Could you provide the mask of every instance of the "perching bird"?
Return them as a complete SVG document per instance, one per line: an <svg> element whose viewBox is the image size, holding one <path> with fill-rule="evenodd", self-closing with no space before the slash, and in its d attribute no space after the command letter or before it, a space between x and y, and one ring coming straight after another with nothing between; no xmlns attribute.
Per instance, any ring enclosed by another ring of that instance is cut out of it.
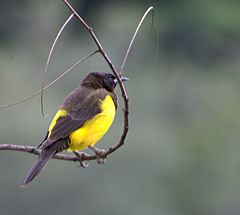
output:
<svg viewBox="0 0 240 215"><path fill-rule="evenodd" d="M38 159L25 177L21 186L23 187L30 183L41 171L47 163L55 154L64 150L69 150L74 152L78 150L82 150L89 147L89 148L93 149L97 156L101 151L94 147L96 143L107 131L113 122L117 108L117 96L114 91L117 83L115 76L109 73L99 72L91 72L85 76L80 85L80 86L67 96L52 121L50 125L46 136L39 146L42 149ZM129 79L122 77L120 80L125 81Z"/></svg>

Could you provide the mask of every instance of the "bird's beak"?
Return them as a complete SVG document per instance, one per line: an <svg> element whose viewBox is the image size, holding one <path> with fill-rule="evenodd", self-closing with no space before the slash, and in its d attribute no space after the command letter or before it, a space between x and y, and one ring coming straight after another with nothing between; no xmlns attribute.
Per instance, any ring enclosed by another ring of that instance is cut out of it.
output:
<svg viewBox="0 0 240 215"><path fill-rule="evenodd" d="M127 81L130 80L126 77L121 77L121 79L124 83L124 81Z"/></svg>
<svg viewBox="0 0 240 215"><path fill-rule="evenodd" d="M128 81L129 79L125 77L121 77L121 81L124 82L124 81ZM114 83L117 84L118 82L118 80L116 79L114 79Z"/></svg>

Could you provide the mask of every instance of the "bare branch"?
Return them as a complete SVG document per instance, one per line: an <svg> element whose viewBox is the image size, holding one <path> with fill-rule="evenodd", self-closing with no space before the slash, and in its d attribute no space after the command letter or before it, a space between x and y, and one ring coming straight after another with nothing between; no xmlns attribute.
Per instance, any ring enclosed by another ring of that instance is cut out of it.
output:
<svg viewBox="0 0 240 215"><path fill-rule="evenodd" d="M53 81L43 88L44 91L50 87L54 84L61 79L75 68L81 63L88 59L88 58L92 56L98 52L98 50L97 50L93 52L83 58L76 63L72 66L66 71L61 75ZM24 98L15 102L10 103L5 105L0 106L0 110L4 108L10 107L11 106L16 105L23 102L28 100L35 96L40 94L43 91L41 90L38 91L32 94L31 95Z"/></svg>
<svg viewBox="0 0 240 215"><path fill-rule="evenodd" d="M26 146L10 144L0 144L0 151L3 150L7 150L18 151L27 152L32 154L39 155L41 151L40 149L30 146ZM59 153L60 154L56 154L53 158L55 159L71 161L75 161L73 162L79 161L79 158L75 156L63 154ZM83 159L84 160L92 160L96 159L96 156L94 155L92 156L85 153L84 152Z"/></svg>
<svg viewBox="0 0 240 215"><path fill-rule="evenodd" d="M45 68L44 72L43 81L42 79L41 95L41 108L42 116L45 117L43 105L43 97L44 85L46 78L46 76L50 60L50 59L52 55L52 53L54 49L58 39L59 39L60 36L66 26L74 16L73 12L65 22L59 31L53 43L49 53Z"/></svg>
<svg viewBox="0 0 240 215"><path fill-rule="evenodd" d="M120 70L120 76L122 76L122 72L126 62L128 55L133 43L138 32L145 18L152 9L154 12L154 7L152 6L150 7L149 7L143 16L138 25L133 36L131 40L128 48L126 53L122 64ZM152 24L151 29L153 25L153 18L152 20Z"/></svg>
<svg viewBox="0 0 240 215"><path fill-rule="evenodd" d="M0 151L6 150L15 151L20 151L29 153L37 155L40 155L41 150L37 148L31 146L27 146L10 144L0 144ZM53 157L54 159L70 161L75 161L73 162L79 161L80 163L79 157L71 155L61 154L63 153L58 153ZM96 155L90 155L86 153L85 152L82 156L82 161L94 160L97 159ZM110 150L110 149L104 153L101 157L103 157L105 158L115 150Z"/></svg>
<svg viewBox="0 0 240 215"><path fill-rule="evenodd" d="M110 67L112 71L117 78L119 83L121 82L121 80L117 72L117 71L109 58L103 49L102 46L96 36L91 27L87 25L87 24L81 17L72 7L68 2L67 0L63 0L68 7L74 14L79 20L82 24L87 30L90 34L92 38L96 44L100 53L101 53L104 58ZM119 87L124 88L122 84L119 85L121 86Z"/></svg>

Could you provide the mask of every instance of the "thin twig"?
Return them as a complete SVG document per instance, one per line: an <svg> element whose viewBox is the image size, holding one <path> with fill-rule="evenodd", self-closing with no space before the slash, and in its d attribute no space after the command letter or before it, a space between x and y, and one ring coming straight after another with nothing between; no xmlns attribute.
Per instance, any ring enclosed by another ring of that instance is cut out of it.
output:
<svg viewBox="0 0 240 215"><path fill-rule="evenodd" d="M157 26L156 28L156 59L160 58L159 57L159 30Z"/></svg>
<svg viewBox="0 0 240 215"><path fill-rule="evenodd" d="M50 87L54 84L61 79L75 68L81 63L88 59L88 58L92 56L98 52L100 51L97 50L93 52L83 58L76 63L67 70L61 75L53 81L43 88L44 91ZM10 103L5 105L0 106L0 110L4 108L6 108L23 102L30 99L31 98L35 96L40 94L43 91L41 90L38 91L32 94L31 95L24 98L15 102Z"/></svg>
<svg viewBox="0 0 240 215"><path fill-rule="evenodd" d="M61 34L66 26L74 16L73 12L65 22L59 31L53 43L49 53L45 68L44 72L43 81L42 79L41 94L41 108L42 116L45 117L44 111L43 100L43 91L46 78L46 76L49 64L52 54L53 51L57 42L57 41L59 38Z"/></svg>
<svg viewBox="0 0 240 215"><path fill-rule="evenodd" d="M120 76L122 76L122 72L126 62L128 55L133 43L138 32L145 18L152 9L154 12L154 7L152 6L150 6L145 13L141 19L137 27L131 40L128 48L126 53L122 64L120 68L120 73L119 71ZM153 18L152 20L152 26L153 24Z"/></svg>

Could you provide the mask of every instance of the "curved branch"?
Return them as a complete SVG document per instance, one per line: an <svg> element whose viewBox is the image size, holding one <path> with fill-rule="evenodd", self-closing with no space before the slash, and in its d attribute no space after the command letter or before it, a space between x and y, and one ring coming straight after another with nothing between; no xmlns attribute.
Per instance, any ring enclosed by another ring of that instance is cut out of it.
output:
<svg viewBox="0 0 240 215"><path fill-rule="evenodd" d="M119 71L120 76L122 76L122 72L126 62L128 55L133 43L138 32L144 20L150 11L153 10L154 12L154 7L152 6L150 6L144 14L137 27L131 40L129 46L127 50L122 64L120 68L120 73ZM153 25L153 17L152 19L152 27Z"/></svg>
<svg viewBox="0 0 240 215"><path fill-rule="evenodd" d="M41 108L42 116L45 117L44 111L43 100L44 85L45 83L47 72L51 57L56 44L61 34L66 26L74 16L73 12L65 22L59 31L53 43L49 53L45 67L44 74L42 82L41 91Z"/></svg>

